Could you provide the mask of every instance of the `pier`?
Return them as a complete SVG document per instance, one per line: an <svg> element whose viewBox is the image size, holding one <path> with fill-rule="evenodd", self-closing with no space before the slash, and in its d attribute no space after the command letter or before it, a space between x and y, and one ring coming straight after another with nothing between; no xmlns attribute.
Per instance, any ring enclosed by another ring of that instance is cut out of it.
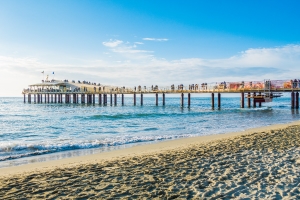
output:
<svg viewBox="0 0 300 200"><path fill-rule="evenodd" d="M137 105L136 99L138 94L140 97L140 105L143 106L143 99L145 94L151 94L156 98L154 103L157 107L159 104L158 97L162 96L162 105L165 106L166 94L178 94L180 98L179 106L184 107L184 97L187 93L187 106L190 108L193 94L211 94L211 106L213 110L215 107L215 98L217 98L217 108L221 110L221 94L240 93L241 100L240 107L245 109L245 100L246 100L248 108L253 107L262 106L262 103L266 103L271 102L275 98L281 97L283 93L291 93L291 109L299 109L300 80L272 80L256 81L224 82L193 84L185 86L181 84L177 86L174 85L161 87L157 85L148 87L144 86L128 87L123 86L121 87L105 85L83 81L84 82L78 81L79 82L64 80L65 81L55 80L50 81L46 79L40 83L29 85L29 88L23 90L22 93L24 97L24 103L51 103L96 104L96 97L98 97L98 104L103 105L108 105L108 97L109 99L109 105L117 105L117 101L118 95L121 99L121 106L125 104L124 99L124 95L133 95L133 106Z"/></svg>

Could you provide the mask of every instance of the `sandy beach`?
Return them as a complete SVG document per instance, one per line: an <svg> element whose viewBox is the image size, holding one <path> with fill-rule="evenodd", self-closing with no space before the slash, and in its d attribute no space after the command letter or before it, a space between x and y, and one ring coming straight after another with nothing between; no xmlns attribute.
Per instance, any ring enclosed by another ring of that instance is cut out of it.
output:
<svg viewBox="0 0 300 200"><path fill-rule="evenodd" d="M246 199L300 199L300 121L288 124L271 126L253 129L241 132L188 138L168 141L97 154L60 160L36 163L0 169L0 199L29 199L33 198L40 199Z"/></svg>

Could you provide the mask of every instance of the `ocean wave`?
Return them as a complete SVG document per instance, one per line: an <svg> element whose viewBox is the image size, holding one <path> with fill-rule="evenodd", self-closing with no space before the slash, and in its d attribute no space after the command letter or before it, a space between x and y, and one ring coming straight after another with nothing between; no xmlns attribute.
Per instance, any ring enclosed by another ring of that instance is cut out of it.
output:
<svg viewBox="0 0 300 200"><path fill-rule="evenodd" d="M30 145L26 144L20 144L0 145L0 155L5 154L4 156L0 156L0 161L3 161L15 159L32 156L43 155L43 154L59 152L71 150L86 149L106 147L123 145L128 144L144 142L158 141L170 139L174 139L195 136L188 134L182 135L173 135L151 136L140 136L130 137L132 136L126 137L117 137L113 139L105 139L101 140L83 141L78 143L72 142L63 142L61 143L57 142L53 143L31 144Z"/></svg>

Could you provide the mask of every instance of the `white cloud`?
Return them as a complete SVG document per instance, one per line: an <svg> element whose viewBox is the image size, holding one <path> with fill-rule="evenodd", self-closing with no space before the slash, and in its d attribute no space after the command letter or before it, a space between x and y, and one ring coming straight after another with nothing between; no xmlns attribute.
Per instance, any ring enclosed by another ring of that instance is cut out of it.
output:
<svg viewBox="0 0 300 200"><path fill-rule="evenodd" d="M105 46L110 47L116 47L124 42L120 40L113 40L111 39L107 42L105 42L101 43Z"/></svg>
<svg viewBox="0 0 300 200"><path fill-rule="evenodd" d="M143 38L143 40L150 41L167 41L170 39L164 38Z"/></svg>
<svg viewBox="0 0 300 200"><path fill-rule="evenodd" d="M152 51L145 50L139 49L137 49L137 45L135 44L144 44L140 42L134 42L134 44L132 45L130 45L130 42L127 42L117 46L111 46L113 45L108 46L112 52L117 53L123 57L129 58L132 59L139 59L153 56L150 54L154 52Z"/></svg>
<svg viewBox="0 0 300 200"><path fill-rule="evenodd" d="M300 78L300 45L288 45L280 47L268 48L249 49L227 58L223 59L208 59L196 58L169 60L156 57L146 50L140 50L133 46L126 46L124 44L110 49L113 57L100 58L93 60L87 60L77 64L50 64L40 61L35 58L23 58L0 56L0 84L4 86L9 84L11 87L1 87L1 94L8 96L16 96L20 95L22 89L28 85L41 80L41 71L45 70L45 75L54 71L57 79L82 80L87 80L93 82L100 82L104 84L123 86L152 85L167 86L173 84L184 84L223 81L229 82L230 81L276 79L289 79Z"/></svg>

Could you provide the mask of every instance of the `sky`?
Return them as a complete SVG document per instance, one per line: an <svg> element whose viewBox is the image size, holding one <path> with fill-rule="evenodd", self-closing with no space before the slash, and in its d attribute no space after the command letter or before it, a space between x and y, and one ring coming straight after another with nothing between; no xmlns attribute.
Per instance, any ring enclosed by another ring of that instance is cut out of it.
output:
<svg viewBox="0 0 300 200"><path fill-rule="evenodd" d="M265 79L272 79L279 80L300 78L300 1L281 1L267 0L263 1L253 0L249 1L231 0L227 1L215 0L163 0L62 0L0 0L0 96L21 96L22 88L27 88L29 84L39 83L43 78L42 70L52 79L84 80L103 84L129 87L141 85L146 86L154 85L165 86L182 84L186 85L206 82L233 81L261 81Z"/></svg>

